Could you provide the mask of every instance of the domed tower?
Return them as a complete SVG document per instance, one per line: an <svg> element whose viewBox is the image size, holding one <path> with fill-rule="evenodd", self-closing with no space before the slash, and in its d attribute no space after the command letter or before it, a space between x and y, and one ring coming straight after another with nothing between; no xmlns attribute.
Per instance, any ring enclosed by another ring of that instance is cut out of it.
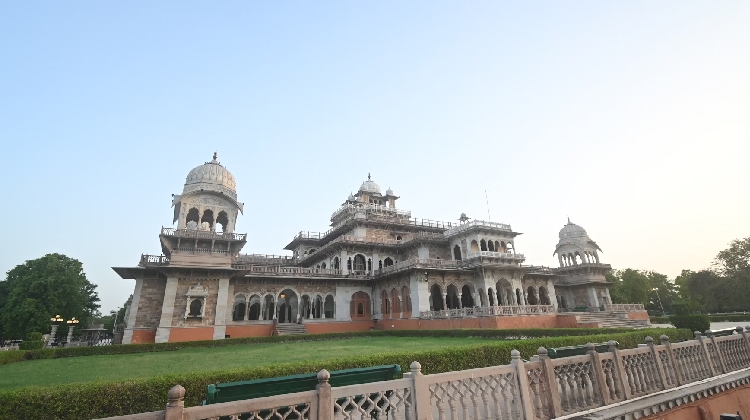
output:
<svg viewBox="0 0 750 420"><path fill-rule="evenodd" d="M573 223L568 218L568 223L560 230L558 243L553 254L558 256L560 267L555 271L561 276L556 283L557 298L559 307L565 308L588 307L590 311L602 310L606 305L611 303L609 288L611 284L606 281L606 274L611 271L611 265L600 263L598 252L602 252L598 244L589 237L585 229Z"/></svg>
<svg viewBox="0 0 750 420"><path fill-rule="evenodd" d="M177 222L177 228L163 228L160 237L163 253L171 259L171 264L219 266L230 266L232 257L237 255L246 242L246 235L234 233L238 215L243 212L243 203L237 201L236 182L233 175L217 161L217 156L215 152L212 160L192 169L187 176L182 194L173 196L174 217L173 222Z"/></svg>
<svg viewBox="0 0 750 420"><path fill-rule="evenodd" d="M557 254L560 267L566 267L587 264L600 264L598 252L601 252L601 248L594 241L590 239L586 231L580 226L573 223L568 218L568 223L559 231L559 241L554 251L553 255Z"/></svg>

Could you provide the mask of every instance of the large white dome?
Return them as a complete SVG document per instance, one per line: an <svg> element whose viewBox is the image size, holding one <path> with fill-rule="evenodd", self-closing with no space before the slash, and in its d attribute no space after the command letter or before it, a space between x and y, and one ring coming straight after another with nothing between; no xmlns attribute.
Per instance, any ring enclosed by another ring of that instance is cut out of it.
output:
<svg viewBox="0 0 750 420"><path fill-rule="evenodd" d="M218 162L216 153L214 153L213 160L195 168L190 171L186 178L184 192L195 192L195 190L204 190L220 192L236 197L236 182L234 176L224 167Z"/></svg>
<svg viewBox="0 0 750 420"><path fill-rule="evenodd" d="M369 173L368 175L368 180L362 183L361 187L359 189L360 192L376 193L380 194L381 192L380 186L378 184L371 180L371 177Z"/></svg>
<svg viewBox="0 0 750 420"><path fill-rule="evenodd" d="M568 223L560 230L559 235L559 239L577 238L584 237L588 236L586 231L580 226L573 223L568 220Z"/></svg>

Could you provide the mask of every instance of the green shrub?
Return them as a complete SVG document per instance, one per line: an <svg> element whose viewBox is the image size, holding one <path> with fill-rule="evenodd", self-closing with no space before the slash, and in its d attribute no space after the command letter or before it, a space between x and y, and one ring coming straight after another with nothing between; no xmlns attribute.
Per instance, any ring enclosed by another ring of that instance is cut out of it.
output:
<svg viewBox="0 0 750 420"><path fill-rule="evenodd" d="M670 321L677 329L686 329L692 331L697 331L704 332L710 328L710 320L708 316L703 314L690 314L686 315L670 315Z"/></svg>
<svg viewBox="0 0 750 420"><path fill-rule="evenodd" d="M44 348L45 343L42 339L42 334L38 332L29 332L26 339L19 344L19 350L35 350Z"/></svg>
<svg viewBox="0 0 750 420"><path fill-rule="evenodd" d="M668 316L650 316L650 322L653 324L670 324L671 322Z"/></svg>
<svg viewBox="0 0 750 420"><path fill-rule="evenodd" d="M322 359L318 361L221 371L159 376L147 379L120 382L73 384L63 386L24 388L0 392L0 419L37 418L39 413L45 413L46 418L66 419L97 418L161 410L165 407L167 391L177 383L186 388L185 406L198 406L204 397L208 384L317 372L322 369L334 370L386 364L400 364L405 371L414 359L421 363L423 373L428 374L508 364L511 350L516 349L520 351L522 358L527 359L536 354L539 346L557 347L613 340L619 341L621 349L637 347L649 335L657 339L663 332L668 332L671 341L676 342L692 338L692 333L687 330L644 329L627 332L559 337L533 338L510 342L505 341L465 347L425 351L389 353L367 356L358 356L329 360ZM454 334L442 333L446 336L460 336L469 330L451 330ZM470 330L476 334L481 330Z"/></svg>
<svg viewBox="0 0 750 420"><path fill-rule="evenodd" d="M150 352L171 351L189 348L223 347L233 345L286 342L331 340L336 339L379 336L414 337L474 337L505 340L565 336L575 336L610 333L631 332L632 328L551 328L539 329L466 329L444 330L392 330L321 334L313 335L252 337L221 340L214 340L145 344L80 347L26 351L19 355L4 355L0 353L0 365L29 360L102 355L126 354Z"/></svg>
<svg viewBox="0 0 750 420"><path fill-rule="evenodd" d="M750 313L745 314L739 313L741 314L719 314L709 315L710 320L713 322L745 322L750 321Z"/></svg>

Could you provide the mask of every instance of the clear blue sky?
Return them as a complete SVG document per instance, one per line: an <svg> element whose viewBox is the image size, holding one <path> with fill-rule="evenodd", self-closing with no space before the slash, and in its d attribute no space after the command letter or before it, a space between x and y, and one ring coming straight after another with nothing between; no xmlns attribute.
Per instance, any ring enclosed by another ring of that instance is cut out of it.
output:
<svg viewBox="0 0 750 420"><path fill-rule="evenodd" d="M614 267L656 270L673 277L683 269L703 269L732 239L750 236L748 166L750 127L750 3L746 1L677 1L464 2L414 1L350 2L5 2L0 8L0 137L4 156L0 174L5 182L1 271L54 251L82 260L89 279L98 284L103 313L118 306L132 293L134 281L121 279L108 267L136 265L141 253L159 254L158 229L172 223L171 194L181 192L186 173L218 152L220 161L235 175L245 210L236 230L250 234L246 252L278 253L298 230L326 230L329 215L372 172L373 180L401 195L400 206L418 217L453 221L463 212L474 218L488 218L484 190L488 191L491 220L509 223L524 235L517 239L517 251L527 254L527 263L556 265L552 252L566 217L583 226L604 250L603 259Z"/></svg>

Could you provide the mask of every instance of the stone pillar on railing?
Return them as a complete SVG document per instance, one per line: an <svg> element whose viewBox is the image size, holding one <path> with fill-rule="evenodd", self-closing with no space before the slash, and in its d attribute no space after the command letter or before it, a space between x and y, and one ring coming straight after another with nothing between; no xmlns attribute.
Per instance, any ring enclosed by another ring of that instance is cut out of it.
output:
<svg viewBox="0 0 750 420"><path fill-rule="evenodd" d="M416 361L413 361L410 366L413 396L413 404L415 411L415 420L432 420L432 410L430 400L430 395L429 386L421 372L421 364Z"/></svg>
<svg viewBox="0 0 750 420"><path fill-rule="evenodd" d="M685 383L679 364L675 356L669 340L668 336L664 335L660 335L660 344L665 345L669 361L669 365L675 374L676 382L675 386L679 386Z"/></svg>
<svg viewBox="0 0 750 420"><path fill-rule="evenodd" d="M549 394L547 400L550 405L548 409L554 419L563 415L558 386L555 375L554 367L552 362L548 355L547 349L543 347L539 347L538 350L539 360L542 362L544 375L543 379L546 383L546 389ZM530 419L534 417L526 417Z"/></svg>
<svg viewBox="0 0 750 420"><path fill-rule="evenodd" d="M183 420L184 403L185 389L180 385L176 385L168 391L168 402L166 406L165 416L165 420Z"/></svg>
<svg viewBox="0 0 750 420"><path fill-rule="evenodd" d="M620 390L625 400L628 400L632 398L632 393L628 381L627 373L619 350L616 341L610 340L608 343L609 352L613 353L614 364L616 371L616 385Z"/></svg>
<svg viewBox="0 0 750 420"><path fill-rule="evenodd" d="M591 343L587 343L586 346L587 352L591 359L596 382L596 386L594 388L595 394L595 401L600 402L604 405L608 405L612 403L606 384L606 378L602 366L600 354L595 350L595 346ZM597 395L600 400L601 401L596 401Z"/></svg>
<svg viewBox="0 0 750 420"><path fill-rule="evenodd" d="M738 333L742 334L745 344L746 342L746 346L749 356L750 354L750 326L746 326L744 330L740 327L738 326L736 330Z"/></svg>
<svg viewBox="0 0 750 420"><path fill-rule="evenodd" d="M533 397L530 390L529 381L524 363L520 356L520 352L515 349L511 351L511 365L515 368L515 372L518 379L521 406L523 414L522 419L535 419L535 414L533 404Z"/></svg>
<svg viewBox="0 0 750 420"><path fill-rule="evenodd" d="M705 335L710 339L713 346L714 351L719 361L719 366L714 366L715 370L717 370L717 373L726 373L728 372L724 358L715 340L714 334L712 330L706 330ZM716 362L713 359L712 362Z"/></svg>
<svg viewBox="0 0 750 420"><path fill-rule="evenodd" d="M709 352L705 341L704 341L700 331L695 331L694 333L695 339L700 343L702 350L703 358L706 362L706 366L708 369L708 374L712 377L717 375L717 370L715 367Z"/></svg>
<svg viewBox="0 0 750 420"><path fill-rule="evenodd" d="M334 409L331 386L329 382L330 374L327 370L323 369L317 375L318 383L316 387L318 402L318 407L317 420L333 420L334 416Z"/></svg>
<svg viewBox="0 0 750 420"><path fill-rule="evenodd" d="M645 339L647 345L651 351L652 359L656 368L658 374L660 389L663 390L667 389L669 387L666 378L666 373L660 361L658 352L655 347L653 338L648 335Z"/></svg>

